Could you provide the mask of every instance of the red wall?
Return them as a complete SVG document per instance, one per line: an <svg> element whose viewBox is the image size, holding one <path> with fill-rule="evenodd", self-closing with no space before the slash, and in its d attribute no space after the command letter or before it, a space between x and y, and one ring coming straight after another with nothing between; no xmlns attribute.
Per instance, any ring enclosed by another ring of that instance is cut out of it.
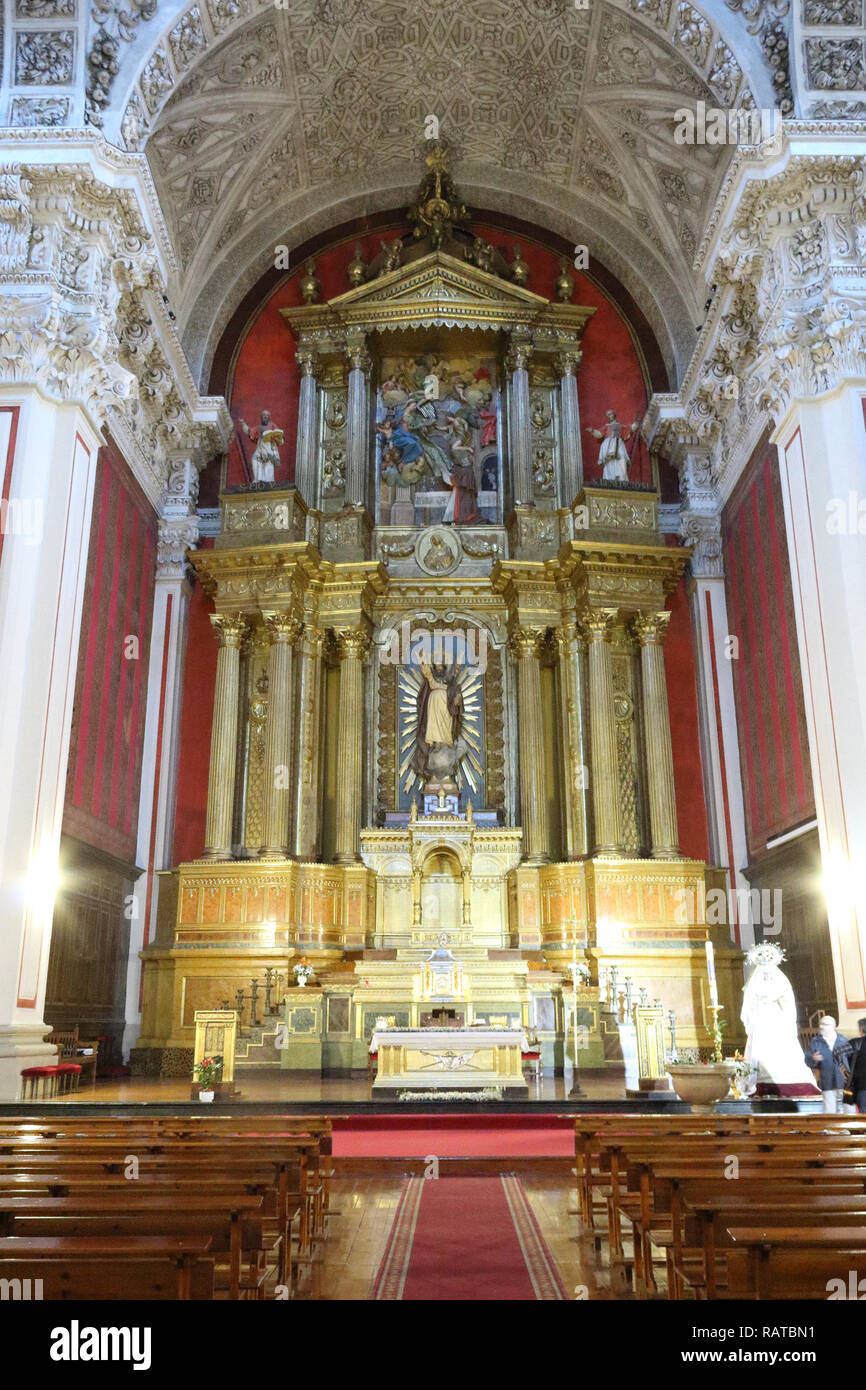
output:
<svg viewBox="0 0 866 1390"><path fill-rule="evenodd" d="M749 857L753 859L765 851L768 840L811 819L815 813L783 509L776 447L765 442L758 447L723 514L723 534L729 626L740 645L733 669Z"/></svg>
<svg viewBox="0 0 866 1390"><path fill-rule="evenodd" d="M703 860L708 858L709 844L700 752L696 679L694 669L690 614L685 580L681 580L670 601L671 618L665 645L666 679L671 727L680 850L687 856Z"/></svg>
<svg viewBox="0 0 866 1390"><path fill-rule="evenodd" d="M180 737L181 748L174 836L174 860L178 863L194 859L202 853L205 843L205 828L214 688L218 648L209 619L213 606L197 583L191 595L188 624L188 642L185 665Z"/></svg>
<svg viewBox="0 0 866 1390"><path fill-rule="evenodd" d="M63 827L64 832L132 864L135 860L139 792L156 556L155 519L152 509L132 479L127 465L111 446L99 452L77 672ZM138 657L129 659L125 643L128 637L138 638Z"/></svg>
<svg viewBox="0 0 866 1390"><path fill-rule="evenodd" d="M286 279L259 312L238 354L230 394L230 409L236 422L242 417L250 427L257 424L262 410L267 408L284 433L282 479L293 480L300 372L295 361L296 341L279 313L282 307L301 305L301 268ZM597 308L583 337L584 355L578 378L582 426L602 426L607 408L614 409L625 427L643 416L648 402L639 360L628 328L615 307L583 273L571 271L576 284L572 302ZM555 298L554 282L559 274L559 257L540 244L496 230L472 228L499 248L510 261L514 244L518 241L531 271L528 288L548 298ZM315 263L323 301L346 292L350 286L345 271L354 254L354 237L321 252ZM599 476L596 461L600 444L583 430L583 445L586 477ZM382 240L392 240L399 230L361 237L362 256L369 262L380 252ZM244 482L245 475L237 437L230 450L227 477L229 485ZM244 438L248 460L253 450Z"/></svg>

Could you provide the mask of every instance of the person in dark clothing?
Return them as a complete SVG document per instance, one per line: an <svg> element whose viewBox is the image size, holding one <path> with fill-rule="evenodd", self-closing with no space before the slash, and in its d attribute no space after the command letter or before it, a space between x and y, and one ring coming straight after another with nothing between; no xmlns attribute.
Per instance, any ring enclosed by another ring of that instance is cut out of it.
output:
<svg viewBox="0 0 866 1390"><path fill-rule="evenodd" d="M829 1015L824 1015L819 1022L819 1034L813 1038L805 1050L806 1064L819 1071L818 1085L822 1093L825 1114L842 1112L845 1075L838 1060L839 1051L850 1041L836 1031L836 1019Z"/></svg>
<svg viewBox="0 0 866 1390"><path fill-rule="evenodd" d="M848 1079L845 1086L846 1100L854 1101L860 1113L866 1113L866 1018L860 1018L858 1022L859 1038L852 1041L841 1052L840 1059L848 1074Z"/></svg>

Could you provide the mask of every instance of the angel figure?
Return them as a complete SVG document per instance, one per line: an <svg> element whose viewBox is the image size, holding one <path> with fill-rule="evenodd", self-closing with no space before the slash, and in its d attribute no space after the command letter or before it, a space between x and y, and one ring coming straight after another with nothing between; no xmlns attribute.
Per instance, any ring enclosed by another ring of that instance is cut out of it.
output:
<svg viewBox="0 0 866 1390"><path fill-rule="evenodd" d="M596 438L602 442L599 454L599 463L602 468L602 479L606 481L627 482L630 463L630 455L626 445L636 434L639 429L639 422L633 423L626 434L622 435L622 426L613 410L606 410L606 425L600 430L587 426L587 430Z"/></svg>
<svg viewBox="0 0 866 1390"><path fill-rule="evenodd" d="M253 480L257 483L273 483L275 479L275 470L280 464L279 448L284 442L283 431L272 423L269 410L262 410L259 429L250 428L242 418L239 422L242 430L255 446L252 461Z"/></svg>

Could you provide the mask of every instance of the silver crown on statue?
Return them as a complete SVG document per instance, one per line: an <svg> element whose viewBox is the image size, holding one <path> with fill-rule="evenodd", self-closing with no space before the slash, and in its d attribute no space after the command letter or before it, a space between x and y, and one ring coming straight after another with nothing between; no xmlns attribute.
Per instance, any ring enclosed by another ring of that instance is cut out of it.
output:
<svg viewBox="0 0 866 1390"><path fill-rule="evenodd" d="M747 962L752 965L780 965L786 958L786 952L777 943L763 942L752 947L747 953Z"/></svg>

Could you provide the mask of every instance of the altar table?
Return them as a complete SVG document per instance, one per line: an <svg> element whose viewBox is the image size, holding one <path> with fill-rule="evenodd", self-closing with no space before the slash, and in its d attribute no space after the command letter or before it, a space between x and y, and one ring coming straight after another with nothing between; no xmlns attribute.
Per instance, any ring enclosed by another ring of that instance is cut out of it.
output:
<svg viewBox="0 0 866 1390"><path fill-rule="evenodd" d="M526 1094L527 1083L522 1070L521 1054L528 1050L526 1035L521 1029L475 1028L449 1028L391 1029L374 1032L369 1052L378 1054L377 1074L373 1086L373 1091L425 1089L467 1090L496 1086Z"/></svg>

